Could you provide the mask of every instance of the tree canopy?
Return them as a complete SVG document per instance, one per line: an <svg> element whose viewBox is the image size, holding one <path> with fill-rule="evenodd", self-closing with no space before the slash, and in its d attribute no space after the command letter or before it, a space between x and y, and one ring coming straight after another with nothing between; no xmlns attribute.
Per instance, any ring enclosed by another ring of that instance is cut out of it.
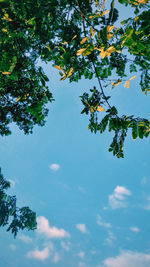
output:
<svg viewBox="0 0 150 267"><path fill-rule="evenodd" d="M120 84L128 88L132 82L136 79L136 73L140 73L139 87L146 96L150 90L149 84L150 38L150 13L148 0L110 0L112 1L101 0L0 0L0 99L1 103L0 108L0 135L2 136L11 134L10 127L11 122L15 122L19 128L23 130L25 134L32 133L34 125L44 125L46 116L48 114L47 103L54 101L51 90L46 84L49 80L42 68L37 65L37 60L40 59L46 63L51 62L54 67L59 71L60 77L60 81L67 79L71 82L77 82L83 77L87 79L97 78L99 86L97 89L93 83L93 88L88 88L81 97L84 109L80 112L89 115L89 123L88 128L91 132L98 133L103 133L106 129L113 132L114 136L109 148L117 158L124 156L123 151L124 142L128 132L131 132L133 139L139 138L148 137L150 132L150 121L146 118L136 117L132 113L129 117L125 114L120 116L116 106L113 105L113 92L110 97L108 94L108 88L114 89ZM8 229L16 235L18 228L22 229L26 227L32 229L35 227L34 214L27 208L17 209L15 205L16 198L6 196L4 192L10 185L6 182L5 183L1 174L1 182L1 209L4 209L4 215L0 219L0 225L4 225L8 223L9 215L13 216L13 220ZM122 21L119 15L119 3L125 7L130 5L134 15ZM23 216L27 214L27 218L32 217L32 221L22 221ZM20 215L16 215L18 211ZM19 220L15 217L19 216Z"/></svg>
<svg viewBox="0 0 150 267"><path fill-rule="evenodd" d="M93 87L90 94L86 92L80 97L84 107L81 113L89 114L90 118L88 128L93 132L104 132L107 126L109 131L114 131L114 137L109 149L118 157L123 157L123 144L128 131L131 127L133 139L138 137L143 138L149 136L150 124L148 119L126 115L120 116L117 108L111 104L110 96L107 96L107 87L114 88L121 83L128 88L132 79L136 78L136 72L141 73L141 78L139 86L146 95L149 90L149 54L150 50L149 41L149 31L150 25L149 18L150 14L148 0L129 1L125 0L118 0L119 3L125 6L131 5L135 15L123 21L119 17L119 11L116 7L116 1L94 0L50 0L46 1L38 0L11 0L9 1L1 1L0 48L1 53L0 66L0 96L1 100L0 115L0 135L6 135L10 134L9 125L13 120L26 134L32 132L34 124L44 125L48 111L45 104L54 100L50 91L46 84L48 78L44 73L41 67L37 67L36 62L39 58L46 62L52 62L53 66L58 69L62 80L68 78L70 82L76 82L83 77L87 79L97 78L99 83L99 88ZM105 114L103 118L100 112ZM131 75L126 75L129 71Z"/></svg>
<svg viewBox="0 0 150 267"><path fill-rule="evenodd" d="M8 226L7 231L11 231L14 236L14 238L17 234L18 230L28 229L29 230L34 230L36 227L36 217L35 212L31 211L29 207L25 207L19 208L16 205L16 196L11 196L6 193L6 192L10 186L10 182L4 179L0 168L0 227L3 226Z"/></svg>

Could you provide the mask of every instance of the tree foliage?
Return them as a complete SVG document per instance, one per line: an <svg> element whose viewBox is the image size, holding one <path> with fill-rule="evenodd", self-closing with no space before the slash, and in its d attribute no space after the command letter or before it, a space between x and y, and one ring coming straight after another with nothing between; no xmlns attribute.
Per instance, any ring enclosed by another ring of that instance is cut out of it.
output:
<svg viewBox="0 0 150 267"><path fill-rule="evenodd" d="M0 227L8 225L7 231L11 231L15 238L16 236L18 231L23 229L34 230L36 227L36 216L35 212L31 211L29 207L25 207L19 208L16 205L16 196L11 196L6 193L6 192L10 186L10 182L4 179L0 168Z"/></svg>
<svg viewBox="0 0 150 267"><path fill-rule="evenodd" d="M150 46L149 41L150 23L149 19L150 15L148 0L118 0L119 4L114 0L111 1L101 0L11 0L9 1L0 1L0 52L0 97L1 101L0 114L0 135L6 135L10 134L9 124L13 121L26 133L31 133L34 125L44 125L48 110L47 111L46 104L53 101L53 97L46 84L48 80L41 67L37 67L36 63L39 58L46 63L51 62L55 68L59 70L61 80L68 78L70 82L76 82L83 77L87 79L98 78L99 88L93 86L90 96L86 91L81 98L84 108L82 112L90 116L88 128L94 133L98 132L102 133L107 129L114 132L114 137L109 149L118 157L123 157L123 147L125 139L129 129L131 129L133 139L147 137L150 131L150 123L148 119L137 117L124 115L120 117L116 107L110 104L110 96L107 96L108 88L115 89L117 85L121 84L128 88L133 79L136 78L136 72L140 73L141 78L139 86L146 96L150 90L149 83L149 62ZM119 13L118 7L120 3L125 6L130 6L134 12L134 16L130 17L122 22ZM129 72L132 74L128 77Z"/></svg>
<svg viewBox="0 0 150 267"><path fill-rule="evenodd" d="M70 82L77 82L83 77L87 79L97 78L99 88L96 88L94 84L92 89L88 88L81 97L83 108L81 112L89 116L89 123L88 128L91 132L98 133L102 133L107 129L113 132L114 136L109 148L118 158L124 156L123 151L124 142L128 132L131 132L133 139L139 138L148 137L150 132L150 121L145 118L124 115L120 116L116 106L112 105L113 99L113 90L120 84L128 88L135 78L137 71L140 75L140 79L139 88L147 95L150 90L149 84L150 38L150 13L148 0L110 0L112 1L101 0L0 0L0 99L1 103L0 108L0 135L10 135L10 122L15 122L19 128L23 130L25 134L31 133L34 125L44 125L46 116L48 114L47 103L54 100L52 95L46 83L49 81L42 68L37 66L37 62L39 59L47 63L51 62L54 67L60 72L60 82L68 78ZM8 226L7 230L12 232L16 236L18 230L26 228L30 230L36 229L36 224L35 213L30 210L29 207L18 208L16 205L16 197L7 195L6 192L10 186L9 182L4 180L0 170L0 226ZM133 11L134 15L122 21L119 15L119 4L123 5L126 12L126 6L130 6ZM108 89L113 89L110 97L108 94Z"/></svg>

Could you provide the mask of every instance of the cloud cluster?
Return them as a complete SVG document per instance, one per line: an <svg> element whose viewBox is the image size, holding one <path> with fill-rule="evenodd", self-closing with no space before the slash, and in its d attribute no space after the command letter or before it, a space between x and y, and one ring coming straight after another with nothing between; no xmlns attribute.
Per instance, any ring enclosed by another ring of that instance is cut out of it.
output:
<svg viewBox="0 0 150 267"><path fill-rule="evenodd" d="M59 238L57 239L65 238L69 238L70 236L70 234L66 231L63 229L59 229L54 226L52 227L50 227L48 220L43 216L39 216L37 219L37 230L36 230L38 234L43 234L48 238Z"/></svg>
<svg viewBox="0 0 150 267"><path fill-rule="evenodd" d="M27 244L32 242L32 240L29 236L23 235L19 235L18 237L22 242L27 243Z"/></svg>
<svg viewBox="0 0 150 267"><path fill-rule="evenodd" d="M114 257L108 258L107 259L103 261L103 267L149 267L150 265L150 254L134 252L130 251L121 251L121 252L118 256Z"/></svg>
<svg viewBox="0 0 150 267"><path fill-rule="evenodd" d="M56 263L60 261L61 259L60 255L56 252L54 255L52 262Z"/></svg>
<svg viewBox="0 0 150 267"><path fill-rule="evenodd" d="M137 227L133 226L134 227L130 227L130 230L135 233L137 233L141 230Z"/></svg>
<svg viewBox="0 0 150 267"><path fill-rule="evenodd" d="M60 165L55 163L54 163L49 166L51 170L56 171L60 169Z"/></svg>
<svg viewBox="0 0 150 267"><path fill-rule="evenodd" d="M113 246L113 242L117 239L116 236L112 233L113 232L109 230L108 232L108 236L105 240L105 244L111 246Z"/></svg>
<svg viewBox="0 0 150 267"><path fill-rule="evenodd" d="M109 204L112 209L124 208L126 207L126 203L125 201L127 196L130 196L131 194L130 190L129 190L125 187L121 186L117 186L114 190L113 194L109 195Z"/></svg>
<svg viewBox="0 0 150 267"><path fill-rule="evenodd" d="M110 223L106 222L103 221L101 216L99 215L97 215L97 223L98 225L103 227L106 228L111 228L112 226Z"/></svg>
<svg viewBox="0 0 150 267"><path fill-rule="evenodd" d="M49 251L48 247L46 247L42 250L35 249L34 251L29 251L26 255L27 258L30 258L42 261L47 260L45 259L49 258Z"/></svg>
<svg viewBox="0 0 150 267"><path fill-rule="evenodd" d="M60 244L62 248L66 251L69 251L70 249L71 243L69 241L67 242L62 241Z"/></svg>
<svg viewBox="0 0 150 267"><path fill-rule="evenodd" d="M86 228L86 225L84 224L76 224L76 228L81 232L84 234L87 234L88 232Z"/></svg>

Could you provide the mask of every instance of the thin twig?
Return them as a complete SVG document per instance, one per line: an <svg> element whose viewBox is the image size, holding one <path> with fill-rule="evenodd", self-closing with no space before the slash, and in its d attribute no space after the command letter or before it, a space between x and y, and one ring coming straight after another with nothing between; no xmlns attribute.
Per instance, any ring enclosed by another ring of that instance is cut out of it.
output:
<svg viewBox="0 0 150 267"><path fill-rule="evenodd" d="M92 60L92 62L94 69L95 72L97 77L98 81L101 91L101 92L103 96L103 97L107 103L109 107L110 109L111 107L111 106L108 101L106 96L105 95L104 90L103 92L103 88L101 82L101 81L97 72L94 62Z"/></svg>

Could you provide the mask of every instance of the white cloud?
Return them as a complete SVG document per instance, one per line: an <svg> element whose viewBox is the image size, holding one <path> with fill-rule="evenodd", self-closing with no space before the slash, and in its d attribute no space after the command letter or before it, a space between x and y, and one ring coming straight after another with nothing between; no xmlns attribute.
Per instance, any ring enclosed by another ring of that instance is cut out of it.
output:
<svg viewBox="0 0 150 267"><path fill-rule="evenodd" d="M44 242L43 245L44 247L48 247L48 248L50 252L50 253L54 252L55 249L53 243L50 241L46 242Z"/></svg>
<svg viewBox="0 0 150 267"><path fill-rule="evenodd" d="M19 239L25 243L31 243L32 241L33 240L29 237L25 235L21 235L17 237L19 238Z"/></svg>
<svg viewBox="0 0 150 267"><path fill-rule="evenodd" d="M108 246L113 246L113 241L116 240L116 236L110 231L108 231L108 236L105 240L105 244L110 245Z"/></svg>
<svg viewBox="0 0 150 267"><path fill-rule="evenodd" d="M129 190L125 187L121 186L117 186L114 190L113 194L109 195L109 205L110 205L112 209L123 208L125 208L127 206L125 201L127 196L130 196L131 194L130 190Z"/></svg>
<svg viewBox="0 0 150 267"><path fill-rule="evenodd" d="M63 242L63 240L60 244L62 248L66 251L69 251L70 249L70 247L71 243L69 242Z"/></svg>
<svg viewBox="0 0 150 267"><path fill-rule="evenodd" d="M70 237L70 234L66 231L63 229L59 229L54 226L52 227L49 226L49 223L47 219L43 216L39 216L37 219L37 233L42 234L43 234L48 238L66 238Z"/></svg>
<svg viewBox="0 0 150 267"><path fill-rule="evenodd" d="M60 169L60 165L55 163L54 163L49 166L51 170L56 171Z"/></svg>
<svg viewBox="0 0 150 267"><path fill-rule="evenodd" d="M97 215L97 224L105 228L110 228L113 226L111 224L103 221L100 215Z"/></svg>
<svg viewBox="0 0 150 267"><path fill-rule="evenodd" d="M84 234L87 234L88 232L86 228L85 224L76 224L76 228L81 232Z"/></svg>
<svg viewBox="0 0 150 267"><path fill-rule="evenodd" d="M81 258L81 259L85 257L85 253L82 251L78 253L77 256Z"/></svg>
<svg viewBox="0 0 150 267"><path fill-rule="evenodd" d="M134 252L130 251L121 251L121 252L118 256L114 257L108 258L107 259L103 261L103 267L149 267L150 265L150 254Z"/></svg>
<svg viewBox="0 0 150 267"><path fill-rule="evenodd" d="M60 261L61 259L60 255L56 252L54 255L52 262L56 263Z"/></svg>
<svg viewBox="0 0 150 267"><path fill-rule="evenodd" d="M134 226L135 227L130 227L130 230L135 233L137 233L141 230L139 228Z"/></svg>
<svg viewBox="0 0 150 267"><path fill-rule="evenodd" d="M35 249L34 251L29 251L26 255L27 258L30 258L42 261L47 260L45 259L49 258L49 251L48 247L46 247L42 250Z"/></svg>

